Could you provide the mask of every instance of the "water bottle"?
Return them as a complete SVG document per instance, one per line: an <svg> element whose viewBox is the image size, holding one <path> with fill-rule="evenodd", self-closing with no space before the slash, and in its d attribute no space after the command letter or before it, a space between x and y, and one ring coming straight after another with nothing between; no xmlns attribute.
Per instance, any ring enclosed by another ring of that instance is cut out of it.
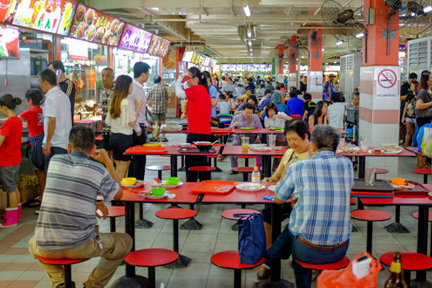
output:
<svg viewBox="0 0 432 288"><path fill-rule="evenodd" d="M254 169L252 173L251 180L252 178L252 183L258 183L259 185L260 181L260 171L259 173L258 167L254 167Z"/></svg>

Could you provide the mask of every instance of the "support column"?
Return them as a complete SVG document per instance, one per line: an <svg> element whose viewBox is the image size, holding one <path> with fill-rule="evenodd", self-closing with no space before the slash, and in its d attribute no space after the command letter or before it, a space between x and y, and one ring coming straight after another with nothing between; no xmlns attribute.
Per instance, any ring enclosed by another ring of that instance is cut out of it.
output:
<svg viewBox="0 0 432 288"><path fill-rule="evenodd" d="M298 48L294 48L293 46L297 41L298 40L297 36L292 36L291 41L292 44L293 45L289 45L288 52L288 57L289 61L288 70L289 71L288 78L288 84L287 91L289 91L289 88L292 86L299 88L297 84L297 66L298 60L297 62L297 57L299 57L298 52Z"/></svg>
<svg viewBox="0 0 432 288"><path fill-rule="evenodd" d="M398 21L391 21L395 24L391 27L389 43L385 32L378 21L387 21L387 16L382 14L383 19L375 19L374 25L366 25L368 36L363 44L363 61L361 69L360 82L359 140L367 140L369 147L376 147L382 144L399 144L399 116L400 98L399 94L400 84L400 68L398 62L399 33L397 29ZM398 161L398 157L376 158L369 157L365 167L388 168L390 172L388 177L392 178L397 176ZM379 6L384 4L384 0L364 0L364 9L375 9L377 12ZM389 54L385 47L389 44ZM391 16L398 18L398 14Z"/></svg>
<svg viewBox="0 0 432 288"><path fill-rule="evenodd" d="M113 48L112 46L108 46L108 66L113 69L114 69Z"/></svg>
<svg viewBox="0 0 432 288"><path fill-rule="evenodd" d="M308 49L309 51L308 68L307 91L312 95L312 101L316 102L322 100L323 81L322 60L322 29L311 29L308 34Z"/></svg>

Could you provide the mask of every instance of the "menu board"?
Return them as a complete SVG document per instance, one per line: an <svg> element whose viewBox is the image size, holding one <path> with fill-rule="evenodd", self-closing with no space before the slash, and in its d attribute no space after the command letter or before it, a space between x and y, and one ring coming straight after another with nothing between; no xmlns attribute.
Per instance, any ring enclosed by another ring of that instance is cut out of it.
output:
<svg viewBox="0 0 432 288"><path fill-rule="evenodd" d="M78 3L72 0L67 0L63 9L63 12L59 27L58 26L57 34L59 34L63 36L67 36L69 32L71 25L72 27L74 13Z"/></svg>
<svg viewBox="0 0 432 288"><path fill-rule="evenodd" d="M183 56L182 61L189 62L191 62L194 52L190 51L186 51Z"/></svg>
<svg viewBox="0 0 432 288"><path fill-rule="evenodd" d="M19 4L18 4L14 18L12 24L15 25L51 33L55 33L59 25L62 13L63 7L64 9L65 0L40 0L36 1L26 0L19 0Z"/></svg>
<svg viewBox="0 0 432 288"><path fill-rule="evenodd" d="M161 46L162 44L163 46L162 40L163 42L163 38L157 35L153 35L152 40L150 46L148 50L148 53L154 55L159 55L160 50Z"/></svg>
<svg viewBox="0 0 432 288"><path fill-rule="evenodd" d="M19 58L19 31L16 29L12 29L5 26L0 26L0 58Z"/></svg>
<svg viewBox="0 0 432 288"><path fill-rule="evenodd" d="M13 20L14 15L16 6L18 2L18 0L0 0L0 22L11 23Z"/></svg>
<svg viewBox="0 0 432 288"><path fill-rule="evenodd" d="M131 50L142 53L147 53L149 47L152 39L152 34L144 30L134 26L130 24L126 24L123 35L120 41L119 48Z"/></svg>
<svg viewBox="0 0 432 288"><path fill-rule="evenodd" d="M263 72L261 73L267 72L271 72L272 68L272 65L266 64L221 64L220 67L222 71L237 72ZM216 65L216 61L212 59L210 63L211 67L215 66Z"/></svg>
<svg viewBox="0 0 432 288"><path fill-rule="evenodd" d="M159 54L161 57L165 57L167 54L169 49L170 43L170 41L165 39L163 39L162 42L162 44L160 48Z"/></svg>
<svg viewBox="0 0 432 288"><path fill-rule="evenodd" d="M88 6L80 3L76 9L73 25L70 29L68 37L79 39L112 46L118 46L125 24L125 23L121 21Z"/></svg>
<svg viewBox="0 0 432 288"><path fill-rule="evenodd" d="M193 57L192 55L191 63L196 64L198 64L199 57L199 53L193 52Z"/></svg>

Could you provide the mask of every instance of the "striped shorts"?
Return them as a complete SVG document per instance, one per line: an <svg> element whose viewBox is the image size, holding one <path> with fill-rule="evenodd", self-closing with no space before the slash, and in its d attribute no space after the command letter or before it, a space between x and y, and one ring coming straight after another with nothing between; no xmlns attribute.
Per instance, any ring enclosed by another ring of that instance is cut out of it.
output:
<svg viewBox="0 0 432 288"><path fill-rule="evenodd" d="M31 150L32 155L31 158L32 162L38 170L43 171L44 171L45 163L45 157L43 153L43 145L44 133L34 137L28 137L28 138L32 145L32 152Z"/></svg>

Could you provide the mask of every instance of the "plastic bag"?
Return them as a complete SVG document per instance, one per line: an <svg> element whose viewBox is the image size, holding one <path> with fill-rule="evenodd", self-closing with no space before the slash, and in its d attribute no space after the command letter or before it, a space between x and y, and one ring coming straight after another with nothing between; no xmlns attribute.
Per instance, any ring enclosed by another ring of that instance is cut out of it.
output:
<svg viewBox="0 0 432 288"><path fill-rule="evenodd" d="M378 274L382 267L378 260L374 259L370 254L366 252L362 252L356 256L346 268L341 270L328 270L324 271L318 276L317 283L317 288L378 288ZM369 274L364 277L359 279L354 275L352 266L354 262L358 262L361 256L365 256L369 259L371 259L370 268Z"/></svg>
<svg viewBox="0 0 432 288"><path fill-rule="evenodd" d="M250 214L241 214L234 214L235 217L247 217L240 219L243 221L239 221L242 228L239 237L239 241L238 246L240 258L240 263L245 264L254 264L262 257L263 257L266 251L266 239L263 221L263 214L258 214L254 213Z"/></svg>

